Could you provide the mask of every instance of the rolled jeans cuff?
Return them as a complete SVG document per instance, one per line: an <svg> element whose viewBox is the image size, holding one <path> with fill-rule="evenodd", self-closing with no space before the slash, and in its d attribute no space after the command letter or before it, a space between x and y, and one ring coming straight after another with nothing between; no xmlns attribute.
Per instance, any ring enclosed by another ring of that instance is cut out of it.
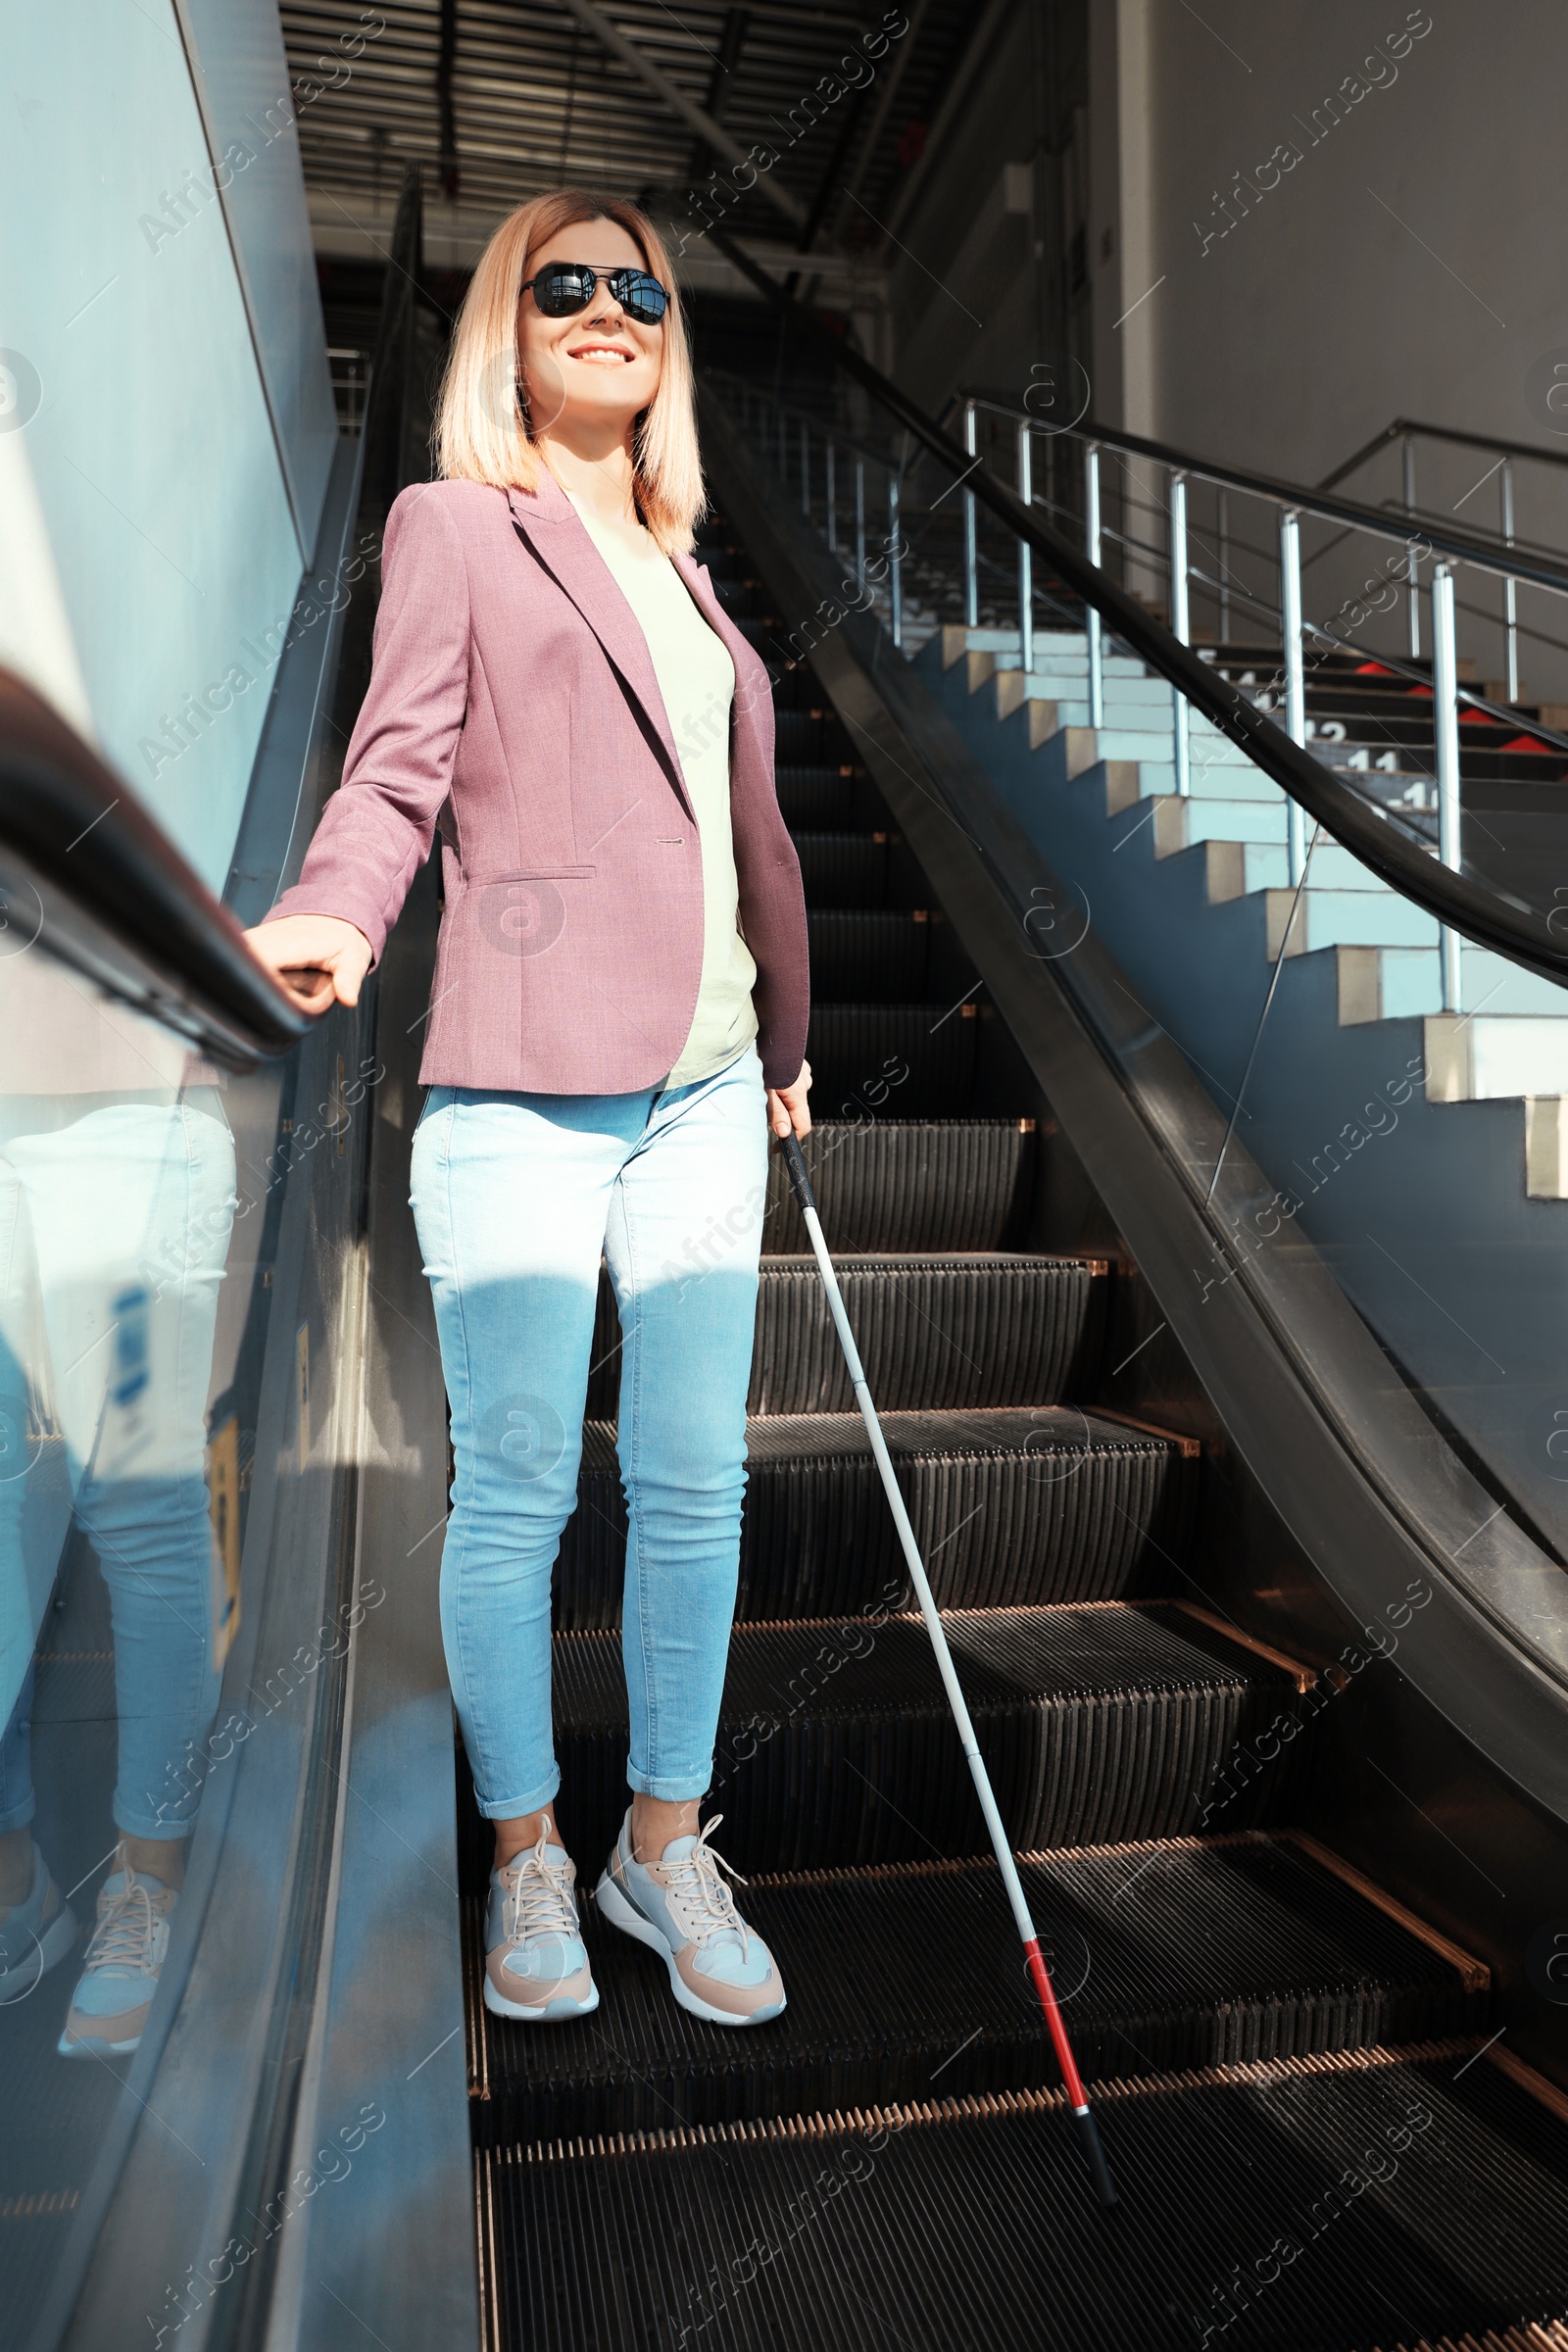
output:
<svg viewBox="0 0 1568 2352"><path fill-rule="evenodd" d="M633 1793L642 1793L658 1801L679 1803L697 1800L707 1794L711 1782L711 1760L700 1775L670 1776L649 1776L641 1773L628 1763L627 1783Z"/></svg>
<svg viewBox="0 0 1568 2352"><path fill-rule="evenodd" d="M28 1827L36 1816L36 1796L31 1790L15 1805L0 1812L0 1835L8 1835Z"/></svg>
<svg viewBox="0 0 1568 2352"><path fill-rule="evenodd" d="M562 1786L559 1765L555 1765L547 1779L538 1786L536 1791L517 1797L478 1803L482 1818L494 1821L517 1819L542 1809L554 1799Z"/></svg>

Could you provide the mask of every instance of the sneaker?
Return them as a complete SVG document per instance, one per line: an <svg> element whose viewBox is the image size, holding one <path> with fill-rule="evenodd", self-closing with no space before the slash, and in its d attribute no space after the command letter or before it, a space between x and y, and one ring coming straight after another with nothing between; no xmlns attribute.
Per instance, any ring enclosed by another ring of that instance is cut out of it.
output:
<svg viewBox="0 0 1568 2352"><path fill-rule="evenodd" d="M34 1988L44 1973L73 1947L79 1932L77 1921L55 1885L36 1845L31 1848L32 1885L24 1902L0 1910L0 2006L23 1999Z"/></svg>
<svg viewBox="0 0 1568 2352"><path fill-rule="evenodd" d="M595 1891L599 1907L607 1920L664 1956L675 1999L686 2010L710 2023L734 2026L757 2024L777 2017L787 2005L781 1976L769 1949L738 1914L731 1889L719 1876L719 1864L739 1878L708 1842L723 1816L716 1816L699 1833L670 1840L660 1863L643 1866L632 1858L631 1815L628 1809L616 1846Z"/></svg>
<svg viewBox="0 0 1568 2352"><path fill-rule="evenodd" d="M537 1845L516 1855L505 1868L492 1871L487 1924L484 2003L493 2013L513 2019L537 2022L585 2016L598 2007L599 1998L580 1933L574 1885L576 1869L564 1850L542 1831Z"/></svg>
<svg viewBox="0 0 1568 2352"><path fill-rule="evenodd" d="M61 2055L106 2058L129 2054L138 2047L168 1950L171 1919L180 1896L155 1877L132 1871L122 1845L117 1858L120 1866L107 1878L98 1897L96 1923L58 2046Z"/></svg>

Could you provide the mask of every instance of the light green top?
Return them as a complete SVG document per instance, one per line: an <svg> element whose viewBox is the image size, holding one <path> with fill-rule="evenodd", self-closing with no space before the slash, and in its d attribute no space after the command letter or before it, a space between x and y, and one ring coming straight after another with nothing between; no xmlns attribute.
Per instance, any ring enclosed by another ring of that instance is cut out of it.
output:
<svg viewBox="0 0 1568 2352"><path fill-rule="evenodd" d="M698 997L689 1036L663 1083L682 1086L714 1074L736 1058L757 1035L758 1022L752 999L758 971L738 927L738 887L731 829L729 741L735 673L730 652L698 608L686 584L643 525L607 523L574 497L572 504L643 629L698 826L704 898L704 949Z"/></svg>

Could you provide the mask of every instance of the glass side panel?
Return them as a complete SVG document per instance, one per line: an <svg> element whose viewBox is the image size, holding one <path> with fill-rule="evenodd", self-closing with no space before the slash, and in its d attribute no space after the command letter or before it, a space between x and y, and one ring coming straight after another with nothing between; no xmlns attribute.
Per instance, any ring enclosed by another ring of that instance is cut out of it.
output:
<svg viewBox="0 0 1568 2352"><path fill-rule="evenodd" d="M255 1599L240 1572L252 1485L260 1378L287 1161L294 1064L229 1078L29 946L21 910L9 907L0 945L0 2281L9 2342L24 2342L98 2220L103 2172L146 2107L144 2085L189 1955L179 1913L189 1837L218 1799L244 1726L218 1705L225 1663Z"/></svg>

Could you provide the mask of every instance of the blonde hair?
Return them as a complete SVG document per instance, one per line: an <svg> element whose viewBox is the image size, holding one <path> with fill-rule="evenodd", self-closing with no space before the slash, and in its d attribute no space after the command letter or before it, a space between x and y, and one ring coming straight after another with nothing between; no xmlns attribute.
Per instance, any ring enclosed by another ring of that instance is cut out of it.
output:
<svg viewBox="0 0 1568 2352"><path fill-rule="evenodd" d="M518 312L530 255L566 227L605 219L622 227L640 248L645 267L667 290L660 379L655 396L636 420L633 451L635 493L644 521L663 554L690 553L706 507L695 415L694 379L678 290L668 253L644 212L626 200L567 188L536 197L514 212L494 233L480 258L459 316L432 434L440 476L534 490L542 463L519 393Z"/></svg>

